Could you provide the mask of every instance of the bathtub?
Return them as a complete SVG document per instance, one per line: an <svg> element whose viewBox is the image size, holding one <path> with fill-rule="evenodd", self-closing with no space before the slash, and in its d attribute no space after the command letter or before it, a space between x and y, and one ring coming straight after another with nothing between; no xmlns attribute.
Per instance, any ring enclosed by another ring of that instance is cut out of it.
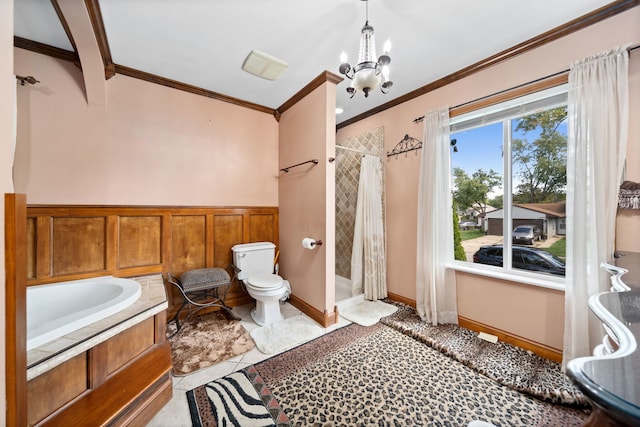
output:
<svg viewBox="0 0 640 427"><path fill-rule="evenodd" d="M134 303L141 296L141 288L139 282L129 279L116 278L112 276L104 276L88 279L55 283L45 285L31 286L27 288L27 351L56 339L119 312Z"/></svg>

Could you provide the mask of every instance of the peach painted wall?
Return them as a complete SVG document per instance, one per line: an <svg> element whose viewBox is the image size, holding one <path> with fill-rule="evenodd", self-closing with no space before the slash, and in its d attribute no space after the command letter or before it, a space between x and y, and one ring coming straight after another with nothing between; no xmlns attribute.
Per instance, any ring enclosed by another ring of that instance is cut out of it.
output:
<svg viewBox="0 0 640 427"><path fill-rule="evenodd" d="M446 105L451 107L568 69L571 63L592 54L626 43L640 44L640 6L626 12L463 79L341 129L337 133L337 143L379 126L385 126L385 150L389 151L407 134L422 140L423 124L413 124L414 119L437 107ZM563 294L513 283L512 292L504 293L501 286L479 286L492 282L482 278L458 274L459 315L557 349L562 347L563 321ZM419 156L415 152L398 158L387 158L385 174L386 181L388 266L388 291L415 301L417 186L419 170ZM631 80L631 122L627 164L640 165L640 132L636 118L640 113L640 88L638 84L640 52L632 53ZM640 244L637 238L640 225L640 215L624 219L634 234L623 236L627 231L618 232L618 243L628 250L640 251ZM498 316L493 313L509 306L512 316ZM628 179L640 181L636 165L634 171L629 170ZM535 298L539 305L533 313L528 302L539 293ZM549 313L560 312L553 324L549 323Z"/></svg>
<svg viewBox="0 0 640 427"><path fill-rule="evenodd" d="M287 173L281 173L279 179L280 255L280 271L282 276L290 281L294 295L321 312L333 313L335 298L335 176L334 163L328 163L328 157L334 157L335 133L335 84L327 82L314 90L282 115L280 122L280 153L279 160L281 168L318 158L318 165L309 164L294 168ZM300 243L305 236L322 240L324 244L312 250L304 249Z"/></svg>
<svg viewBox="0 0 640 427"><path fill-rule="evenodd" d="M14 93L16 85L13 69L13 1L0 1L0 95L0 145L0 225L0 240L2 244L0 248L0 280L4 285L6 278L5 260L4 205L4 194L13 192L12 178L11 174L13 157L13 141ZM0 425L6 419L5 354L5 340L0 338L0 415ZM0 287L0 302L2 309L0 319L0 331L4 331L1 336L5 337L5 285Z"/></svg>
<svg viewBox="0 0 640 427"><path fill-rule="evenodd" d="M564 302L564 292L555 290L520 284L516 285L507 281L478 276L467 273L458 272L456 276L458 293L458 305L459 315L468 319L481 320L482 324L490 325L498 329L557 350L561 350L563 346ZM526 318L531 323L538 323L524 328L516 324Z"/></svg>
<svg viewBox="0 0 640 427"><path fill-rule="evenodd" d="M278 202L278 123L272 115L117 74L106 82L106 105L87 104L81 71L71 63L17 48L14 51L15 73L35 76L42 82L35 86L24 85L18 88L18 138L14 176L16 191L26 193L30 204L168 205L249 206L276 206Z"/></svg>

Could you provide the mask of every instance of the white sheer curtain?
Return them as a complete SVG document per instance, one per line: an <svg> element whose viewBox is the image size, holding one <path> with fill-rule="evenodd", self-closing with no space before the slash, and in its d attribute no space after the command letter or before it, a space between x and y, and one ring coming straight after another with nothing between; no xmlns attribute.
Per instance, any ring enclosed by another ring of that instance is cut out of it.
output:
<svg viewBox="0 0 640 427"><path fill-rule="evenodd" d="M357 200L351 265L352 295L364 292L365 299L372 300L387 298L385 241L382 204L383 190L382 167L381 158L374 156L362 156Z"/></svg>
<svg viewBox="0 0 640 427"><path fill-rule="evenodd" d="M447 107L443 107L426 114L424 118L424 131L419 180L418 207L416 293L417 311L422 319L435 325L445 323L458 323L457 316L456 287L455 272L444 265L454 258L452 197L450 182L450 154L449 111Z"/></svg>
<svg viewBox="0 0 640 427"><path fill-rule="evenodd" d="M602 330L594 316L590 315L587 298L609 288L609 276L599 265L612 257L615 243L615 224L618 190L620 185L626 150L628 127L628 53L626 48L618 48L611 51L592 56L572 64L569 76L568 111L567 202L567 262L563 367L572 359L591 354L592 349L602 338Z"/></svg>

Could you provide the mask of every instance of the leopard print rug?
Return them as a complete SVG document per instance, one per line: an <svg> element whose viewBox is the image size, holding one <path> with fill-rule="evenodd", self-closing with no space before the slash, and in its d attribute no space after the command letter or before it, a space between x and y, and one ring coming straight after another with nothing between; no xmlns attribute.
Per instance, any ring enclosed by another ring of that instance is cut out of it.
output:
<svg viewBox="0 0 640 427"><path fill-rule="evenodd" d="M398 312L381 319L382 323L418 340L499 383L549 402L580 407L589 407L589 403L585 396L573 385L568 377L562 372L560 364L541 357L531 352L503 342L490 343L478 338L477 333L453 324L448 324L433 326L421 320L416 311L410 306L394 301L386 301L399 307Z"/></svg>
<svg viewBox="0 0 640 427"><path fill-rule="evenodd" d="M420 425L439 426L465 426L472 420L488 421L498 426L577 426L582 424L588 416L588 411L556 404L538 399L501 385L417 340L380 323L366 328L355 324L343 328L282 354L252 366L264 382L260 386L271 393L293 425L316 426L358 426L381 425L414 426Z"/></svg>

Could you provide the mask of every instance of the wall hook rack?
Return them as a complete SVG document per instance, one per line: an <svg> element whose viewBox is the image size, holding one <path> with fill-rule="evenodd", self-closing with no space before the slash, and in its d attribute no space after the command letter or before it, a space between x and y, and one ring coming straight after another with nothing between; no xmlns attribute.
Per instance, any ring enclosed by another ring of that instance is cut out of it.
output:
<svg viewBox="0 0 640 427"><path fill-rule="evenodd" d="M317 165L319 161L317 160L319 159L313 159L311 160L310 160L303 162L290 166L283 168L280 169L280 171L282 171L286 173L288 173L290 169L300 166L305 164L312 163L315 165Z"/></svg>
<svg viewBox="0 0 640 427"><path fill-rule="evenodd" d="M422 142L415 138L411 137L406 133L402 140L395 146L393 150L387 152L387 157L396 156L402 153L404 153L422 148Z"/></svg>

